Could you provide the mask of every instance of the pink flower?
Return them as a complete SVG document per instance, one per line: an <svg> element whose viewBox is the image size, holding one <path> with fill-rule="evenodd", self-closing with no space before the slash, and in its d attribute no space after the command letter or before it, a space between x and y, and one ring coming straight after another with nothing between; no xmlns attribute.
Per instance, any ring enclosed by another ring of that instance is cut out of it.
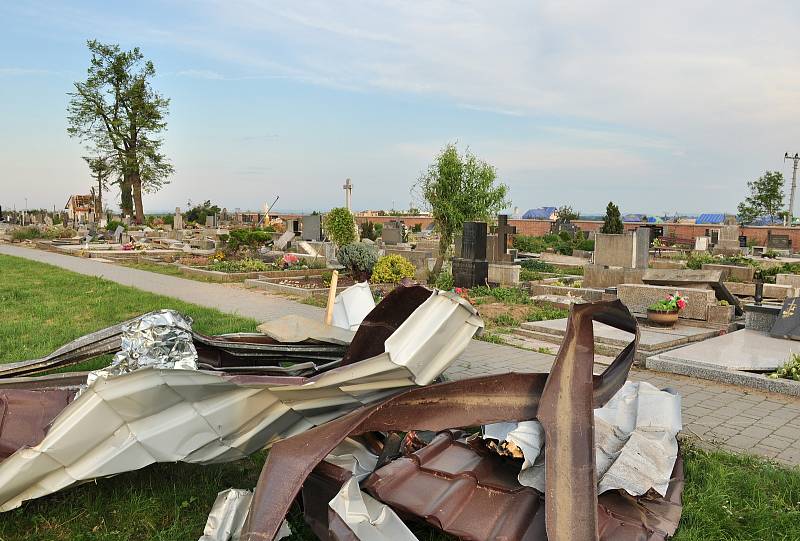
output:
<svg viewBox="0 0 800 541"><path fill-rule="evenodd" d="M293 254L289 253L288 253L283 256L283 262L288 265L292 265L298 263L299 259L299 257Z"/></svg>
<svg viewBox="0 0 800 541"><path fill-rule="evenodd" d="M455 288L455 292L460 295L463 293L463 289L459 287L460 288Z"/></svg>
<svg viewBox="0 0 800 541"><path fill-rule="evenodd" d="M679 309L683 309L685 308L687 304L685 300L681 299L680 298L677 302L678 307Z"/></svg>

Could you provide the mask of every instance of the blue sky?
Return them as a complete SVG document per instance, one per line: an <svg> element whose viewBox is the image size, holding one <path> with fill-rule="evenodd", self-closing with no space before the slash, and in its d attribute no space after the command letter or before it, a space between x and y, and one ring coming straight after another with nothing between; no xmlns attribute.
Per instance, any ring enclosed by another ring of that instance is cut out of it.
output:
<svg viewBox="0 0 800 541"><path fill-rule="evenodd" d="M153 86L172 100L165 149L177 169L169 187L145 197L145 209L160 210L208 199L228 208L259 208L280 194L279 210L312 210L343 204L343 179L352 178L354 208L406 208L412 200L410 187L446 142L457 141L497 167L499 178L510 187L514 207L569 204L585 212L599 212L612 199L626 212L733 211L745 193L745 183L768 169L791 172L782 159L784 151L800 152L800 76L795 35L800 15L792 2L771 2L768 9L754 2L672 2L667 5L627 2L270 2L220 1L66 2L0 3L0 205L62 206L70 193L87 192L90 180L81 158L82 146L66 135L65 109L72 82L84 77L89 57L84 41L93 38L127 47L139 46L159 71Z"/></svg>

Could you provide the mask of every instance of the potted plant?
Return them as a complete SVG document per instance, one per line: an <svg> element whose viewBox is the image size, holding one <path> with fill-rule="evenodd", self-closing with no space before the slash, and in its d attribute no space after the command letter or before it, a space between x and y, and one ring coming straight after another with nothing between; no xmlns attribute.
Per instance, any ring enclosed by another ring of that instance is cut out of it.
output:
<svg viewBox="0 0 800 541"><path fill-rule="evenodd" d="M659 325L668 326L672 326L678 320L679 312L687 306L687 300L677 292L673 295L669 295L665 298L654 303L649 306L647 312L648 321Z"/></svg>

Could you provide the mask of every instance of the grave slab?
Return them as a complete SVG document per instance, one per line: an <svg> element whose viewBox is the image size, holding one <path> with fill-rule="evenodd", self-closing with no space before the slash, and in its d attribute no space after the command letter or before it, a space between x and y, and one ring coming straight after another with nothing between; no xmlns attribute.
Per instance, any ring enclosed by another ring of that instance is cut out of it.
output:
<svg viewBox="0 0 800 541"><path fill-rule="evenodd" d="M773 371L784 364L792 353L800 353L800 342L771 337L766 333L750 329L743 329L661 354L662 358L704 366L710 366L727 370L758 371Z"/></svg>
<svg viewBox="0 0 800 541"><path fill-rule="evenodd" d="M688 306L681 311L679 317L707 321L707 306L716 303L716 296L714 290L671 286L662 286L646 284L620 284L617 288L617 296L628 308L632 312L638 314L646 314L648 306L673 294L678 290L687 300Z"/></svg>

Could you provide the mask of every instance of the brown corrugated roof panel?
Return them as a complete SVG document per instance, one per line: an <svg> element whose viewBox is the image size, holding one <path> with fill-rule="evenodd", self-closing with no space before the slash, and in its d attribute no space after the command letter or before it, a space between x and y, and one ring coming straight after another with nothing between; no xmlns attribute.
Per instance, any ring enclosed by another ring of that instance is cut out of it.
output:
<svg viewBox="0 0 800 541"><path fill-rule="evenodd" d="M401 513L418 517L447 533L469 541L505 540L510 541L546 541L544 499L538 491L521 485L516 479L522 461L500 457L481 448L477 441L474 446L462 440L454 440L450 432L439 434L428 446L410 456L400 458L377 470L362 486L366 492ZM600 539L610 541L660 541L673 534L677 527L681 511L680 498L683 486L682 463L678 460L667 498L634 498L614 491L600 495L598 507Z"/></svg>

